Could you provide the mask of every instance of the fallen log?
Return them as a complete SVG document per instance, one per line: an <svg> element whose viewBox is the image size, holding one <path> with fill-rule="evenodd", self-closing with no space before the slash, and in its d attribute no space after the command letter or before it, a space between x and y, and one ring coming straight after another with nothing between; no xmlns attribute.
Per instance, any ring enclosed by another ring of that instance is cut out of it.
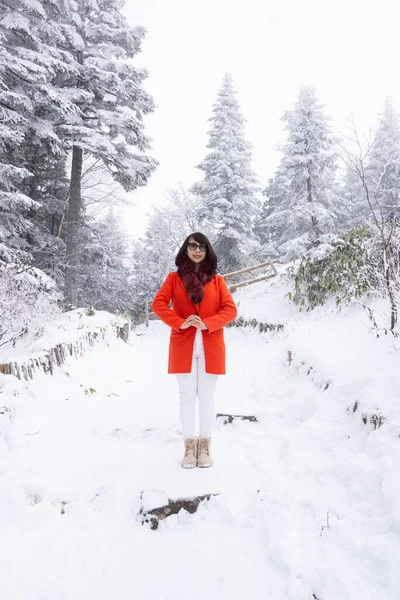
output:
<svg viewBox="0 0 400 600"><path fill-rule="evenodd" d="M150 510L146 510L142 507L140 511L142 525L146 523L150 523L150 529L155 530L159 527L159 522L174 514L178 514L181 509L183 509L192 514L196 512L201 502L210 500L211 496L215 496L219 495L210 493L205 495L186 498L182 498L174 500L168 499L168 504L163 506L154 508Z"/></svg>
<svg viewBox="0 0 400 600"><path fill-rule="evenodd" d="M223 423L224 425L232 423L234 419L247 420L251 422L258 422L258 419L253 415L237 415L233 414L217 413L216 417L218 418L222 418L224 419Z"/></svg>

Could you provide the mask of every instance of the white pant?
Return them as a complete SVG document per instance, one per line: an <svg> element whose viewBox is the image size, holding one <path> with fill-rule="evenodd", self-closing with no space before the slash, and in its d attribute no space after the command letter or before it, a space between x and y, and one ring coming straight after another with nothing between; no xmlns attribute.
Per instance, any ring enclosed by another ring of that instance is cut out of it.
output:
<svg viewBox="0 0 400 600"><path fill-rule="evenodd" d="M205 373L205 363L204 350L201 331L199 329L196 334L194 346L191 373L177 374L180 402L180 414L183 437L186 439L197 437L196 430L196 399L198 396L199 404L199 437L205 437L210 438L215 420L215 391L218 375Z"/></svg>

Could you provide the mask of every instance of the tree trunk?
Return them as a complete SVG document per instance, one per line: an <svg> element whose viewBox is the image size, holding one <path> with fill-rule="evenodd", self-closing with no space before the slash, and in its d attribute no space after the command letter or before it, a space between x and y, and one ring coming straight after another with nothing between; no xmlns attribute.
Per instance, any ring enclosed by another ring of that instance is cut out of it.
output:
<svg viewBox="0 0 400 600"><path fill-rule="evenodd" d="M316 245L319 241L320 233L317 219L315 214L311 213L312 232L310 236L312 243ZM307 199L308 203L312 206L313 202L312 189L311 181L311 177L312 176L308 175L306 183L307 183Z"/></svg>
<svg viewBox="0 0 400 600"><path fill-rule="evenodd" d="M148 298L146 295L145 306L145 322L147 328L149 325L149 303Z"/></svg>
<svg viewBox="0 0 400 600"><path fill-rule="evenodd" d="M56 237L61 237L64 223L68 207L69 200L70 194L70 190L69 190L65 203L65 205L63 209L61 214L60 219L57 230Z"/></svg>
<svg viewBox="0 0 400 600"><path fill-rule="evenodd" d="M75 145L73 149L70 188L69 192L68 223L66 239L67 268L66 266L64 297L66 306L71 309L76 307L77 303L77 279L79 263L79 239L82 204L81 191L81 185L83 154L83 150Z"/></svg>
<svg viewBox="0 0 400 600"><path fill-rule="evenodd" d="M390 329L393 331L397 323L398 317L398 313L394 290L393 289L393 279L391 275L391 260L393 260L391 255L390 250L384 249L384 259L385 277L385 281L389 300L391 309L391 325Z"/></svg>

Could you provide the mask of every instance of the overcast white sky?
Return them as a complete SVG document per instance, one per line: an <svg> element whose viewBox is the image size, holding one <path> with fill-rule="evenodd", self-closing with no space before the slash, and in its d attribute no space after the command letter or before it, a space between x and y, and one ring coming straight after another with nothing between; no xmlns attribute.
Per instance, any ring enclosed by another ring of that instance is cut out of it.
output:
<svg viewBox="0 0 400 600"><path fill-rule="evenodd" d="M243 114L247 121L246 134L253 147L253 167L263 187L273 173L279 159L276 147L284 138L280 118L292 105L300 85L314 85L318 96L337 129L342 128L347 117L353 112L360 127L375 126L377 117L387 96L400 108L399 45L400 0L191 0L126 0L125 12L131 24L143 25L148 31L136 64L147 68L150 74L145 87L153 95L157 108L154 114L146 118L147 130L153 140L152 153L161 165L151 178L147 187L136 191L133 195L137 206L128 212L129 228L137 237L145 231L145 213L151 205L161 202L165 189L178 186L179 181L188 187L203 175L194 167L205 157L209 122L213 105L225 71L232 72Z"/></svg>

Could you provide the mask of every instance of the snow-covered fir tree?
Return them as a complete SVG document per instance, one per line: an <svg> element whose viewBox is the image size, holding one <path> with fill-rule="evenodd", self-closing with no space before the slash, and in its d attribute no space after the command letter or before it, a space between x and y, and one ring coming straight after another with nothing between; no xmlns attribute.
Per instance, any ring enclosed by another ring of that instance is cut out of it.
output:
<svg viewBox="0 0 400 600"><path fill-rule="evenodd" d="M369 220L371 212L367 202L364 188L359 175L355 169L353 164L348 164L345 171L341 194L346 204L348 211L348 217L343 223L339 221L339 228L342 230L348 230L363 224Z"/></svg>
<svg viewBox="0 0 400 600"><path fill-rule="evenodd" d="M255 220L260 208L260 202L257 196L256 179L251 167L251 146L245 137L244 122L237 99L231 74L225 74L222 85L218 93L217 100L213 107L213 115L210 120L212 125L209 134L209 141L207 146L211 151L198 167L204 172L204 179L193 186L192 190L201 199L202 205L201 216L204 222L203 230L207 231L214 244L222 269L232 267L239 262L248 238L252 237Z"/></svg>
<svg viewBox="0 0 400 600"><path fill-rule="evenodd" d="M343 154L343 160L346 166L342 187L342 194L350 211L349 229L368 222L376 223L374 216L381 222L395 217L400 211L400 128L399 117L394 108L392 102L388 99L385 103L375 134L372 141L361 137L353 121L351 125L348 147Z"/></svg>
<svg viewBox="0 0 400 600"><path fill-rule="evenodd" d="M335 142L328 124L328 120L317 101L314 88L301 87L293 110L286 112L283 117L288 133L287 143L282 148L283 156L275 176L270 182L265 192L270 203L269 213L262 224L265 239L273 241L283 254L301 254L307 246L319 244L324 233L332 232L335 228L338 216L345 211L343 202L335 190Z"/></svg>
<svg viewBox="0 0 400 600"><path fill-rule="evenodd" d="M273 216L280 208L282 200L290 186L288 175L281 163L277 169L274 177L270 179L267 188L263 191L264 199L260 216L257 221L257 225L255 231L262 245L266 248L270 255L279 255L279 251L276 246L277 242L284 235L285 223L273 218Z"/></svg>
<svg viewBox="0 0 400 600"><path fill-rule="evenodd" d="M176 253L170 248L168 248L163 236L150 234L143 239L138 240L134 245L129 267L128 274L127 290L129 295L129 310L136 321L143 322L146 311L151 312L151 303L156 293L169 271L175 270L174 259Z"/></svg>
<svg viewBox="0 0 400 600"><path fill-rule="evenodd" d="M21 0L4 0L0 5L0 33L2 45L0 60L0 103L4 126L3 145L0 151L0 160L6 163L8 174L14 171L14 180L11 188L3 179L2 188L7 191L9 200L13 202L12 211L2 210L2 220L12 235L8 236L8 249L26 247L27 251L39 240L41 225L45 225L42 215L38 217L35 235L27 235L35 216L34 210L48 201L42 191L49 186L49 173L56 167L58 181L65 180L65 161L69 147L66 134L62 128L66 118L73 120L79 117L79 101L82 97L81 85L73 87L79 75L78 63L69 50L71 40L76 39L77 22L72 19L76 6L74 0L37 0L33 2ZM60 215L56 206L52 208L47 207L41 212L49 215L54 224ZM65 190L54 197L55 205L59 202ZM46 238L50 231L45 227L43 233Z"/></svg>
<svg viewBox="0 0 400 600"><path fill-rule="evenodd" d="M2 46L0 57L0 105L2 128L0 143L0 257L8 261L22 260L26 262L32 259L60 282L60 256L67 254L67 289L76 303L80 240L79 229L84 213L81 194L82 156L90 154L102 161L104 167L127 191L144 184L156 163L146 153L149 143L144 131L143 115L153 110L153 100L141 87L147 72L132 66L131 59L139 52L144 30L140 27L130 27L121 12L123 0L37 0L33 2L4 0L0 5L0 39ZM70 182L66 177L66 160L72 150L72 166ZM66 254L62 238L66 234Z"/></svg>
<svg viewBox="0 0 400 600"><path fill-rule="evenodd" d="M69 56L76 69L76 76L65 81L69 93L74 94L74 102L77 114L65 116L58 129L76 146L102 160L115 178L125 189L130 190L144 184L156 165L155 161L144 152L149 149L149 140L144 129L143 116L154 110L154 103L151 97L143 88L143 82L147 76L147 72L134 66L131 61L140 51L145 32L141 26L130 26L122 12L125 0L70 0L70 22L74 27L66 34Z"/></svg>
<svg viewBox="0 0 400 600"><path fill-rule="evenodd" d="M0 142L0 258L8 262L21 261L26 262L30 260L29 245L25 238L31 227L30 216L40 205L21 190L22 184L31 174L17 150L23 146L25 133L34 122L34 108L31 94L46 82L46 67L45 60L41 53L42 47L40 36L33 25L44 17L45 12L41 1L29 3L18 0L4 0L0 5L0 121L1 125Z"/></svg>
<svg viewBox="0 0 400 600"><path fill-rule="evenodd" d="M145 184L155 165L155 161L146 154L150 143L144 131L143 116L154 109L153 98L141 87L147 75L146 71L136 68L130 60L139 52L144 34L143 28L130 26L121 11L124 4L124 0L74 0L70 5L70 21L74 28L66 38L69 54L76 67L77 76L67 81L68 89L74 92L76 111L72 116L66 115L59 129L72 145L72 161L68 213L68 222L66 242L68 264L65 281L65 294L68 305L75 305L77 300L77 276L79 264L79 236L82 206L81 185L83 154L88 152L101 159L117 181L128 191Z"/></svg>
<svg viewBox="0 0 400 600"><path fill-rule="evenodd" d="M21 155L21 159L32 175L21 183L21 189L24 193L39 204L39 208L30 216L31 226L25 237L30 249L35 267L42 270L56 281L58 285L62 287L64 272L65 243L61 235L62 231L63 215L67 202L69 182L67 174L67 158L64 152L54 152L52 146L48 144L30 128L25 134L23 146L15 153Z"/></svg>
<svg viewBox="0 0 400 600"><path fill-rule="evenodd" d="M66 234L67 287L76 297L77 289L75 278L79 267L79 227L84 213L80 189L82 156L90 154L100 159L113 177L127 190L143 185L156 164L146 153L149 143L144 131L143 115L153 110L153 100L141 87L147 72L135 68L130 61L139 51L144 32L141 27L130 27L121 12L124 2L120 0L58 0L38 0L34 2L4 0L0 5L0 40L3 46L0 58L0 107L2 123L0 146L0 252L5 260L32 260L49 273L59 275L59 258L65 247L61 235ZM65 168L67 155L72 151L71 181L67 182ZM69 227L63 227L67 219Z"/></svg>
<svg viewBox="0 0 400 600"><path fill-rule="evenodd" d="M112 209L104 218L97 221L90 217L85 217L80 242L82 246L80 253L81 257L78 275L78 302L80 306L92 306L96 309L114 312L123 312L126 308L126 299L127 263L129 248L127 237L122 231Z"/></svg>
<svg viewBox="0 0 400 600"><path fill-rule="evenodd" d="M400 129L399 116L395 111L391 101L387 99L368 158L365 170L365 177L369 190L372 207L378 218L386 219L400 211ZM364 195L363 213L367 216L371 217L371 208L367 203Z"/></svg>

